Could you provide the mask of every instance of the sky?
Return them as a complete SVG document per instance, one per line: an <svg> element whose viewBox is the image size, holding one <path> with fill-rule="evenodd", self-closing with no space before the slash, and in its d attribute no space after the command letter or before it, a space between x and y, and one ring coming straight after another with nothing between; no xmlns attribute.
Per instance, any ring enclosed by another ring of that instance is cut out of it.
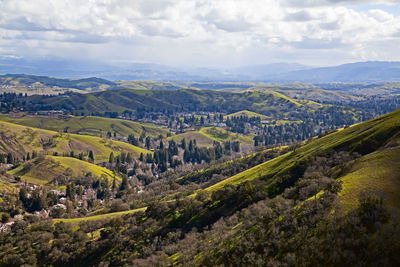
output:
<svg viewBox="0 0 400 267"><path fill-rule="evenodd" d="M49 0L0 0L0 58L49 59L53 58L122 64L134 62L147 63L156 63L174 66L201 67L226 67L283 62L294 62L312 66L329 66L352 62L376 60L387 61L400 61L400 0L263 0Z"/></svg>

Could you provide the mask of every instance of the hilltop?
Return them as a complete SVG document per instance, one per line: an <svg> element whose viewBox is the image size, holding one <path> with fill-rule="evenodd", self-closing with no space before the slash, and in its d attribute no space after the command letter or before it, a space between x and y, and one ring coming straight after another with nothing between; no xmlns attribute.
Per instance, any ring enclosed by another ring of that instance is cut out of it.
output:
<svg viewBox="0 0 400 267"><path fill-rule="evenodd" d="M167 135L169 131L153 124L143 123L125 120L90 116L81 117L79 116L71 116L59 118L44 116L13 116L1 115L0 120L17 124L60 132L77 134L81 134L101 137L105 137L108 132L115 133L119 136L127 137L130 133L139 136L144 133L149 136Z"/></svg>
<svg viewBox="0 0 400 267"><path fill-rule="evenodd" d="M83 152L86 156L89 151L94 152L94 160L97 162L107 161L110 153L113 152L117 154L122 151L129 152L138 157L142 153L151 153L144 149L120 141L116 141L93 136L63 133L19 125L6 122L0 120L0 151L3 153L13 153L21 158L28 153L35 151L39 153L53 154L56 153L60 155L64 153L70 154L73 151L76 155Z"/></svg>
<svg viewBox="0 0 400 267"><path fill-rule="evenodd" d="M173 112L210 111L233 113L243 110L247 110L267 116L273 116L279 113L288 113L295 108L303 110L312 110L319 107L314 102L305 100L297 101L279 93L273 92L248 91L239 93L201 90L196 90L186 89L170 91L158 90L143 90L123 89L86 94L71 94L45 97L41 96L33 96L28 98L29 104L32 108L36 106L40 103L41 109L65 109L74 113L90 115L91 114L103 114L106 112L122 112L126 111L139 112L143 111L164 112Z"/></svg>
<svg viewBox="0 0 400 267"><path fill-rule="evenodd" d="M105 178L112 182L114 178L118 181L121 181L120 177L109 170L91 163L74 158L68 157L45 156L33 159L10 171L7 173L33 184L45 184L53 182L53 179L62 176L66 177L66 179L71 179L84 176L90 173L92 177Z"/></svg>

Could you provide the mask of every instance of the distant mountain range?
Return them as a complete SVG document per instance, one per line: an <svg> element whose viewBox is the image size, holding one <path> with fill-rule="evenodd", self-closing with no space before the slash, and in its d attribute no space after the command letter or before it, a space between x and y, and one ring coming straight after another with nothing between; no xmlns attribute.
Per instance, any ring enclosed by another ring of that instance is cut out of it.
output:
<svg viewBox="0 0 400 267"><path fill-rule="evenodd" d="M107 64L98 62L87 62L60 60L35 60L0 58L0 73L14 73L53 76L68 78L74 78L97 77L112 80L142 80L165 81L193 81L197 82L212 81L220 81L224 82L233 81L248 81L277 82L281 83L294 82L322 83L333 82L400 82L400 62L389 62L377 61L353 63L330 67L311 67L295 63L279 63L256 65L250 65L241 67L221 69L203 68L181 68L168 66L159 64L141 63L111 63Z"/></svg>

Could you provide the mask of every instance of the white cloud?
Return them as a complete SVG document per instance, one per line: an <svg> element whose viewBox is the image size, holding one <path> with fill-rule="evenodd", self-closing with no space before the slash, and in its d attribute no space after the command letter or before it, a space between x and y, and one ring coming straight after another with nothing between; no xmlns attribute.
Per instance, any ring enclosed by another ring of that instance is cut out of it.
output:
<svg viewBox="0 0 400 267"><path fill-rule="evenodd" d="M400 52L388 43L398 43L400 28L400 17L378 8L358 12L352 7L362 4L370 4L381 3L389 5L396 4L394 0L379 1L359 0L350 1L332 0L307 0L303 1L285 0L140 0L133 1L125 0L0 0L0 55L10 50L17 56L33 57L39 55L81 57L103 58L107 60L142 60L173 64L212 65L260 63L274 61L291 61L289 55L296 61L314 64L332 64L335 59L340 61L368 59L368 55L374 58L388 59L390 52L392 59L400 60ZM319 59L310 53L319 53ZM382 46L391 51L382 51Z"/></svg>

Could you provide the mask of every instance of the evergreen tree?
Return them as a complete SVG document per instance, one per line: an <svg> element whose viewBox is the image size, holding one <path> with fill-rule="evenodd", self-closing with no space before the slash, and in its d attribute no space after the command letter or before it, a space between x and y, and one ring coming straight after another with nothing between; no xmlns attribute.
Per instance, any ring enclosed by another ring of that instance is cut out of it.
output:
<svg viewBox="0 0 400 267"><path fill-rule="evenodd" d="M94 155L92 150L90 150L89 153L88 158L90 162L94 162Z"/></svg>
<svg viewBox="0 0 400 267"><path fill-rule="evenodd" d="M151 140L149 136L147 136L145 140L145 145L147 149L150 149L151 144Z"/></svg>
<svg viewBox="0 0 400 267"><path fill-rule="evenodd" d="M124 175L122 178L122 181L119 189L121 190L119 191L127 190L129 188L129 184L128 177Z"/></svg>
<svg viewBox="0 0 400 267"><path fill-rule="evenodd" d="M115 163L114 153L112 152L110 152L109 159L109 163L113 164L114 163Z"/></svg>

